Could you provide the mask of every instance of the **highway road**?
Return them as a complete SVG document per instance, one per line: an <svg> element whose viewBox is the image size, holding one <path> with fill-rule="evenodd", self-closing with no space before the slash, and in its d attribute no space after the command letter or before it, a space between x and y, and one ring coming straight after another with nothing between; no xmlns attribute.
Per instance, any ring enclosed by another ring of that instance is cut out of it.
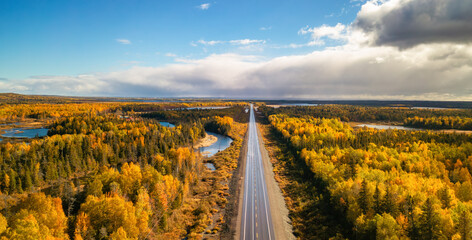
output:
<svg viewBox="0 0 472 240"><path fill-rule="evenodd" d="M273 226L270 211L269 201L267 191L267 186L265 181L260 147L257 128L255 121L253 105L251 104L250 112L249 133L247 146L248 146L246 162L246 166L244 180L244 191L241 221L241 230L240 239L245 240L268 240L275 239Z"/></svg>

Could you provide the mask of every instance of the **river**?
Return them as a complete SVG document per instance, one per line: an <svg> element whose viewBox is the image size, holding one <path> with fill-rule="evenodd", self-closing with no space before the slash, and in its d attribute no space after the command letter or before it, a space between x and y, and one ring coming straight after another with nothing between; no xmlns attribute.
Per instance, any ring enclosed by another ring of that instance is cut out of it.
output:
<svg viewBox="0 0 472 240"><path fill-rule="evenodd" d="M210 157L221 151L222 151L229 147L233 141L231 138L223 135L206 131L207 134L210 135L217 137L217 141L211 145L207 147L201 147L196 150L206 157ZM159 122L162 126L169 127L175 127L175 125L168 122ZM215 170L214 164L209 163L204 164L211 170Z"/></svg>
<svg viewBox="0 0 472 240"><path fill-rule="evenodd" d="M3 130L6 132L1 135L1 136L5 137L16 138L29 138L42 137L47 135L49 129L45 128L28 129L26 128L11 128L13 129L9 129Z"/></svg>

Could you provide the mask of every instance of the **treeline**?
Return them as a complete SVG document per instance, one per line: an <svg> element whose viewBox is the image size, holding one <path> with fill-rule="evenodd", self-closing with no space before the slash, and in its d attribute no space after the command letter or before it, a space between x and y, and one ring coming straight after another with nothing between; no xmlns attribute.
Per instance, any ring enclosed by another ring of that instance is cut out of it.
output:
<svg viewBox="0 0 472 240"><path fill-rule="evenodd" d="M467 135L450 134L450 142L446 135L432 132L414 132L394 130L375 130L364 128L355 130L336 119L324 119L309 117L289 117L285 115L273 115L268 118L275 130L305 163L305 167L313 173L314 181L320 182L319 186L325 186L327 193L321 197L329 199L336 212L341 212L349 224L344 226L351 229L345 237L364 239L470 239L472 232L472 143Z"/></svg>
<svg viewBox="0 0 472 240"><path fill-rule="evenodd" d="M159 102L155 103L117 102L87 102L77 103L73 102L62 104L35 102L31 103L25 104L0 104L0 122L6 122L21 121L28 118L39 120L54 119L61 117L67 117L74 116L78 114L93 114L102 113L100 114L112 113L123 116L133 116L137 112L150 112L177 109L185 109L191 107L228 106L243 106L245 103L229 102ZM207 110L200 110L201 112L194 112L194 120L199 118L213 116L203 112Z"/></svg>
<svg viewBox="0 0 472 240"><path fill-rule="evenodd" d="M439 117L432 117L428 118L416 117L410 117L404 120L404 126L409 126L418 128L437 129L449 129L468 130L472 130L472 118L445 116L441 116Z"/></svg>
<svg viewBox="0 0 472 240"><path fill-rule="evenodd" d="M202 109L180 110L165 110L146 113L139 115L144 118L150 118L162 121L168 121L176 123L183 122L199 122L204 125L205 130L229 136L233 122L243 123L247 123L247 114L245 111L247 105L238 104L232 107L220 109Z"/></svg>
<svg viewBox="0 0 472 240"><path fill-rule="evenodd" d="M27 95L12 93L0 93L0 104L20 104L43 103L52 103L59 104L70 103L74 103L93 100L90 98L73 97L55 96L32 95Z"/></svg>
<svg viewBox="0 0 472 240"><path fill-rule="evenodd" d="M353 129L346 123L341 122L337 119L330 119L309 117L301 118L291 118L285 115L275 115L282 119L291 119L287 122L282 122L278 125L278 130L284 138L290 139L294 146L299 149L307 148L309 150L317 150L328 147L334 147L347 148L349 147L367 150L369 146L368 143L390 147L394 147L401 143L420 141L453 144L458 144L472 142L472 135L466 134L453 134L430 131L401 131L390 129L382 130L365 127L354 133ZM315 126L324 126L323 130Z"/></svg>
<svg viewBox="0 0 472 240"><path fill-rule="evenodd" d="M26 118L30 118L40 120L51 118L67 117L77 115L75 114L94 113L98 113L106 111L111 109L116 106L116 104L104 103L95 103L91 104L85 103L78 104L74 103L68 104L47 104L40 103L36 104L20 104L12 105L8 104L0 105L0 121L21 121Z"/></svg>
<svg viewBox="0 0 472 240"><path fill-rule="evenodd" d="M130 103L124 104L119 108L123 111L128 112L132 111L137 112L153 112L166 110L169 111L194 110L202 110L200 109L186 109L189 108L222 107L243 106L248 104L241 102L237 102L215 101L205 102L173 102L151 103ZM213 109L204 109L204 111L211 110Z"/></svg>
<svg viewBox="0 0 472 240"><path fill-rule="evenodd" d="M224 135L229 135L230 131L231 131L231 127L233 124L233 118L225 116L224 117L214 116L214 117L203 119L205 123L205 128L206 130Z"/></svg>
<svg viewBox="0 0 472 240"><path fill-rule="evenodd" d="M346 105L321 105L319 106L307 106L287 107L273 108L265 106L261 106L261 110L265 115L267 117L276 114L285 114L296 117L312 116L318 118L338 118L345 122L376 122L380 121L387 122L398 122L402 123L408 118L413 118L415 117L426 118L446 116L457 117L472 117L472 109L452 109L448 110L444 109L414 109L402 107L370 107Z"/></svg>
<svg viewBox="0 0 472 240"><path fill-rule="evenodd" d="M247 121L244 116L241 116L247 106L241 103L228 108L218 109L189 109L171 110L173 109L158 111L150 112L141 114L142 117L147 118L152 118L157 120L161 120L174 122L187 121L196 121L202 119L202 118L209 119L217 116L220 117L228 116L239 122L243 122Z"/></svg>

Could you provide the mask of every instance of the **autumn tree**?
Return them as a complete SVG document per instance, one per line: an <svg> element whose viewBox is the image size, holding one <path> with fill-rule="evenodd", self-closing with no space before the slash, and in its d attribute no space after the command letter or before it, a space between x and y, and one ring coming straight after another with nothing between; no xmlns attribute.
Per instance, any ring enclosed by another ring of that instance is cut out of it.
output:
<svg viewBox="0 0 472 240"><path fill-rule="evenodd" d="M419 232L422 239L439 239L443 236L441 232L441 228L440 223L441 223L439 214L436 209L432 198L428 198L424 204L422 208L423 213L421 214L420 219Z"/></svg>

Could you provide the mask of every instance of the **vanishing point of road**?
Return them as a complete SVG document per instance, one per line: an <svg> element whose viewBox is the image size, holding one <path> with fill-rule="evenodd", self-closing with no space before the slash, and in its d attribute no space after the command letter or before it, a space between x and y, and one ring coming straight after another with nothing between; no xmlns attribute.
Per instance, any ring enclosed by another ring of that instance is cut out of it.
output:
<svg viewBox="0 0 472 240"><path fill-rule="evenodd" d="M241 229L240 240L270 240L275 239L273 226L270 211L269 201L267 191L267 186L265 180L257 128L254 113L253 107L252 103L250 108L249 133L247 146L248 146L246 162L246 166L244 179L244 191L241 221Z"/></svg>

